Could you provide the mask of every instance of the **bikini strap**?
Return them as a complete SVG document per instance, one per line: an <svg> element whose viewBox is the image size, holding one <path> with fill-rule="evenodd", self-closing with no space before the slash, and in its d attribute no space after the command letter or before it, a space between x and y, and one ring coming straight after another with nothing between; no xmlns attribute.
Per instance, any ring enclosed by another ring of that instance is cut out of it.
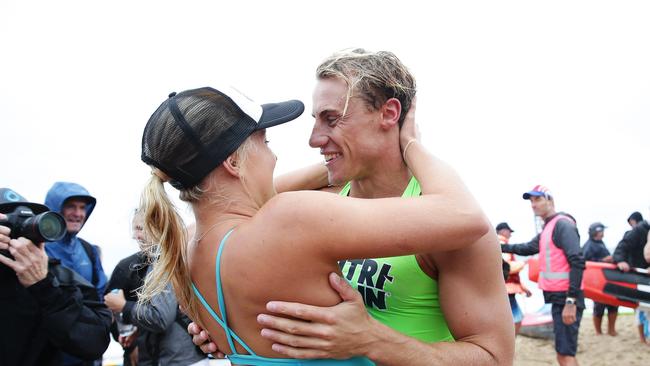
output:
<svg viewBox="0 0 650 366"><path fill-rule="evenodd" d="M222 319L218 316L193 284L192 285L193 290L203 305L210 314L224 330L229 345L232 351L232 354L237 355L237 352L233 341L233 337L250 355L257 356L247 344L231 330L228 325L226 310L221 282L220 266L223 249L227 240L234 230L234 227L226 233L220 243L216 259L215 268L217 291L217 295L219 310L222 316Z"/></svg>
<svg viewBox="0 0 650 366"><path fill-rule="evenodd" d="M194 293L199 299L202 304L209 313L213 318L224 330L228 329L227 325L225 324L208 303L202 295L196 286L192 282L192 288ZM244 341L239 338L233 331L232 335L235 340L245 348L248 349Z"/></svg>
<svg viewBox="0 0 650 366"><path fill-rule="evenodd" d="M216 258L215 269L217 289L217 295L219 310L222 316L222 320L226 325L228 324L226 310L221 281L221 277L220 268L222 253L225 246L227 240L234 230L234 227L226 233L221 241ZM227 340L234 355L238 353L237 352L232 339L232 335L233 333L229 326L224 329L226 334ZM246 345L242 341L242 345L249 352L251 352Z"/></svg>

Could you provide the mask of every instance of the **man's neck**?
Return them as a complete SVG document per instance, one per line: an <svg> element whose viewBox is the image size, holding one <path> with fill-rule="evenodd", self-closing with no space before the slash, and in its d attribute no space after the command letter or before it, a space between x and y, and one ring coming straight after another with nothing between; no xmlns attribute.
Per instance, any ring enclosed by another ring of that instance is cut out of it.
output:
<svg viewBox="0 0 650 366"><path fill-rule="evenodd" d="M546 214L543 218L544 221L546 222L551 219L551 218L557 214L558 213L554 210L552 210Z"/></svg>
<svg viewBox="0 0 650 366"><path fill-rule="evenodd" d="M374 173L365 178L351 181L350 196L357 198L375 198L400 197L406 188L412 175L404 163L401 160L393 164L385 164L380 168L376 169Z"/></svg>
<svg viewBox="0 0 650 366"><path fill-rule="evenodd" d="M72 243L74 238L75 238L78 233L79 232L73 232L67 231L65 235L62 239L58 241L59 243L68 245Z"/></svg>

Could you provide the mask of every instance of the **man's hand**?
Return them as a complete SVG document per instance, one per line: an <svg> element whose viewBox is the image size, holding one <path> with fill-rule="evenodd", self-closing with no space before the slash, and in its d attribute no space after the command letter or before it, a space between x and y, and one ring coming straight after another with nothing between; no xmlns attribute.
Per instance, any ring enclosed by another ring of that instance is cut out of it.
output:
<svg viewBox="0 0 650 366"><path fill-rule="evenodd" d="M570 325L576 322L576 305L574 304L565 304L562 313L562 319L564 324L566 325Z"/></svg>
<svg viewBox="0 0 650 366"><path fill-rule="evenodd" d="M630 267L628 263L626 262L618 262L617 265L618 269L624 272L628 272L630 271Z"/></svg>
<svg viewBox="0 0 650 366"><path fill-rule="evenodd" d="M515 274L520 272L524 267L526 263L521 261L508 261L508 263L510 266L510 273L508 274Z"/></svg>
<svg viewBox="0 0 650 366"><path fill-rule="evenodd" d="M600 261L607 263L613 263L613 257L610 255L609 255L605 257Z"/></svg>
<svg viewBox="0 0 650 366"><path fill-rule="evenodd" d="M16 239L9 239L10 229L0 225L0 249L8 250L13 259L0 253L0 263L9 267L16 273L19 283L25 287L28 287L46 278L48 270L48 258L44 248L44 243L35 246L31 241L23 237ZM0 219L5 219L6 215L0 215Z"/></svg>
<svg viewBox="0 0 650 366"><path fill-rule="evenodd" d="M105 303L108 308L115 313L121 313L126 303L125 297L122 289L120 289L116 292L111 292L105 295L104 298Z"/></svg>
<svg viewBox="0 0 650 366"><path fill-rule="evenodd" d="M121 334L118 338L118 341L123 348L127 348L131 346L136 340L138 336L139 331L137 329L136 331L127 336L122 336Z"/></svg>
<svg viewBox="0 0 650 366"><path fill-rule="evenodd" d="M192 340L194 344L200 348L203 353L208 354L212 354L213 357L218 358L225 358L225 354L219 351L217 345L212 342L207 331L202 329L197 323L191 322L188 326L187 330L190 335L192 335Z"/></svg>
<svg viewBox="0 0 650 366"><path fill-rule="evenodd" d="M10 238L10 228L6 226L0 225L0 249L3 250L8 250L9 246ZM7 216L4 214L0 214L0 220L6 220Z"/></svg>
<svg viewBox="0 0 650 366"><path fill-rule="evenodd" d="M351 287L335 273L331 273L329 277L331 287L339 293L343 302L331 307L319 307L296 303L273 301L266 304L268 311L303 320L296 320L264 314L258 315L258 323L264 326L261 332L262 336L276 342L272 346L273 350L289 357L302 359L307 358L326 358L345 359L360 355L366 355L373 338L372 326L375 322L367 313L360 294Z"/></svg>

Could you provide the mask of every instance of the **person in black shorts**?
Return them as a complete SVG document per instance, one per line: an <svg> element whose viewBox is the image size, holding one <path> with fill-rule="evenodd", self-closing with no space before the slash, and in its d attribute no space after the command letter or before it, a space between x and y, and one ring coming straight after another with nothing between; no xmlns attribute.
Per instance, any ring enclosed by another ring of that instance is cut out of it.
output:
<svg viewBox="0 0 650 366"><path fill-rule="evenodd" d="M589 238L583 246L582 250L586 261L605 262L612 263L612 257L603 240L605 227L601 222L595 222L589 226ZM618 313L618 307L616 306L599 303L594 301L593 316L593 321L595 329L597 335L602 335L602 320L606 308L608 315L608 334L612 336L617 336L615 325Z"/></svg>
<svg viewBox="0 0 650 366"><path fill-rule="evenodd" d="M536 185L533 189L523 194L523 199L530 201L533 212L544 220L544 226L541 233L525 244L502 245L502 252L527 256L539 253L539 276L538 285L543 291L545 302L552 304L552 315L554 327L555 345L558 363L563 366L578 365L576 357L579 329L584 307L584 295L581 289L582 276L585 267L584 258L581 251L579 236L575 220L571 215L561 212L556 212L554 197L546 186Z"/></svg>

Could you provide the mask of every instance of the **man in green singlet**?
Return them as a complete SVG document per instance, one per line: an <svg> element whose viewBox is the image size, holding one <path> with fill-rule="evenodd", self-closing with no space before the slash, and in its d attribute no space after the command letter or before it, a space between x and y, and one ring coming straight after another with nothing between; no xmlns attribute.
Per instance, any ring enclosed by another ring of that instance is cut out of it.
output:
<svg viewBox="0 0 650 366"><path fill-rule="evenodd" d="M512 363L514 352L514 335L510 310L502 277L501 258L495 234L490 232L477 242L461 250L446 253L413 255L392 258L353 259L340 262L343 276L356 290L336 276L330 276L331 286L340 293L343 302L333 307L316 307L298 303L270 302L267 307L269 314L261 314L257 320L264 327L261 334L275 341L274 350L293 358L347 358L357 355L363 355L382 365L506 365ZM415 82L411 74L396 56L389 52L367 52L361 49L334 54L317 68L318 82L313 95L313 115L316 121L309 141L312 147L319 148L326 161L331 186L345 186L340 194L360 198L408 197L419 195L419 184L412 176L403 160L399 142L399 129L415 95ZM402 113L397 125L386 122L393 108L385 108L398 102ZM409 225L396 216L395 225ZM203 349L214 351L213 345L204 345Z"/></svg>

